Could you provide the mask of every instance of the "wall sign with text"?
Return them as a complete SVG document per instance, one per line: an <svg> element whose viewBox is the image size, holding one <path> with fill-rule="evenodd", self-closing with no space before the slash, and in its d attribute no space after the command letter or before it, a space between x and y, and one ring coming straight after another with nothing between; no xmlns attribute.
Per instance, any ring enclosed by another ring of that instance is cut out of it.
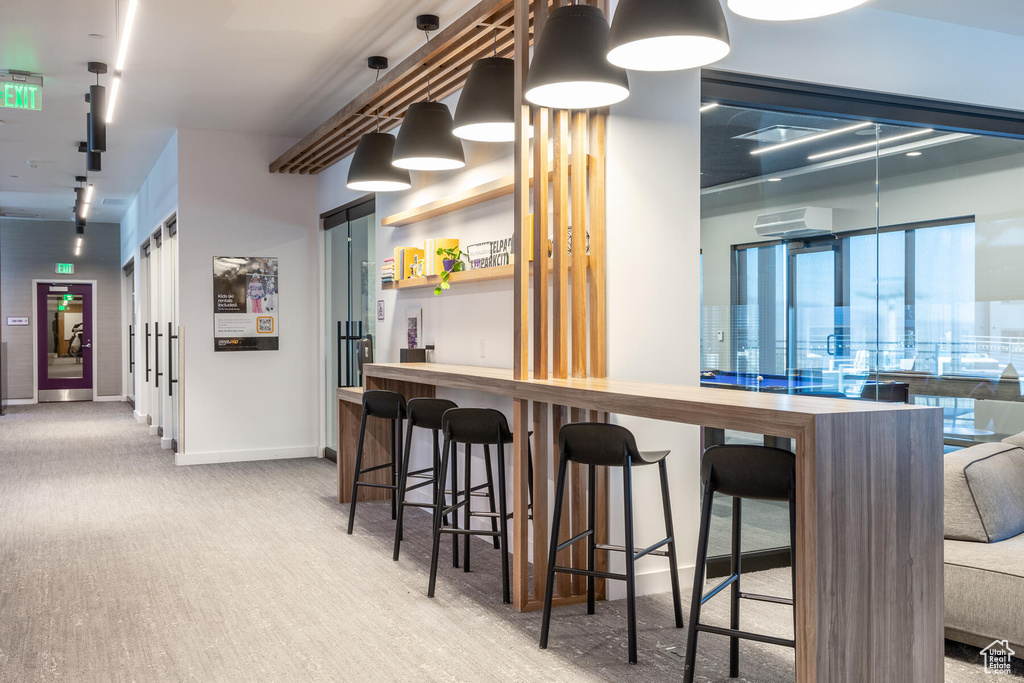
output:
<svg viewBox="0 0 1024 683"><path fill-rule="evenodd" d="M244 351L279 350L278 317L279 313L278 262L277 257L213 257L213 294L215 351Z"/></svg>

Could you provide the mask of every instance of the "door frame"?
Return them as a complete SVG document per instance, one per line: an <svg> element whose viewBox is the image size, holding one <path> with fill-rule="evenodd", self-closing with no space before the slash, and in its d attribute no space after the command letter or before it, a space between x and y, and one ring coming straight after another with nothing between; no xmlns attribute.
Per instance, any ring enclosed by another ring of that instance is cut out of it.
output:
<svg viewBox="0 0 1024 683"><path fill-rule="evenodd" d="M32 311L38 311L38 284L60 284L88 285L91 287L92 305L92 324L94 349L99 335L98 316L97 280L57 279L32 279ZM32 403L37 404L39 400L39 384L38 377L39 367L38 351L33 351L33 396ZM92 401L96 401L98 396L98 354L94 350L92 367ZM39 325L38 315L34 313L36 324L33 329L35 340L39 333L38 325Z"/></svg>

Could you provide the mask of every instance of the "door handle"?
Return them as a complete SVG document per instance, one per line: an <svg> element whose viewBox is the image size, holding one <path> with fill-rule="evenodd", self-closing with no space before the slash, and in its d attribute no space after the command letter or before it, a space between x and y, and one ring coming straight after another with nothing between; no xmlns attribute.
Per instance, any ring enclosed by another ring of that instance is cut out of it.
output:
<svg viewBox="0 0 1024 683"><path fill-rule="evenodd" d="M154 322L154 334L155 338L154 349L154 368L155 372L154 377L154 385L158 390L160 386L160 378L163 374L160 369L160 340L163 336L160 331L160 327L158 322Z"/></svg>
<svg viewBox="0 0 1024 683"><path fill-rule="evenodd" d="M84 343L84 348L91 348L92 346L91 341Z"/></svg>

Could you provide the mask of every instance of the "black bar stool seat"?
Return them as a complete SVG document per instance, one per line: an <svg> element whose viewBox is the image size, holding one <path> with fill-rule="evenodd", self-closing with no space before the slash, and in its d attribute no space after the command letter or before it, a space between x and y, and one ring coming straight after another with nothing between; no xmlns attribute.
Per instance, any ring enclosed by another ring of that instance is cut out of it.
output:
<svg viewBox="0 0 1024 683"><path fill-rule="evenodd" d="M404 514L406 506L434 509L443 498L445 490L445 474L440 469L440 450L439 436L442 429L442 417L446 411L458 407L456 403L450 400L434 398L413 398L407 402L407 415L408 423L402 469L399 480L397 520L393 554L393 560L398 561L404 528ZM410 471L410 454L414 427L431 431L433 442L433 459L431 467ZM408 492L427 486L433 486L432 503L413 503L406 500ZM458 545L453 537L453 558L454 566L458 566ZM455 459L451 459L452 481L457 481L457 471ZM414 484L409 486L409 479L419 480ZM443 522L447 524L448 518L445 514Z"/></svg>
<svg viewBox="0 0 1024 683"><path fill-rule="evenodd" d="M666 458L671 451L640 451L631 432L622 426L602 423L574 423L563 426L559 432L560 457L553 514L553 526L551 531L540 643L542 649L547 648L556 572L587 576L587 614L595 614L595 578L625 580L627 589L628 655L630 663L637 663L635 561L647 555L657 555L669 558L676 628L683 626L677 561L667 474ZM646 548L635 548L632 514L632 466L657 465L659 469L666 537ZM596 544L596 481L594 467L623 467L625 546ZM588 529L563 543L558 543L568 466L570 462L590 466L588 481ZM586 570L557 566L557 553L584 539L588 541ZM595 570L595 554L596 550L624 552L626 560L626 574L619 574Z"/></svg>
<svg viewBox="0 0 1024 683"><path fill-rule="evenodd" d="M397 510L398 472L401 467L402 439L402 424L406 416L406 402L403 396L396 392L380 390L369 390L364 392L362 402L362 411L353 479L353 484L347 533L353 533L358 491L360 487L365 487L389 489L393 492L391 497L392 519L397 519ZM366 427L368 418L389 420L391 437L390 462L363 469L362 464ZM360 476L381 469L391 469L391 484L360 482Z"/></svg>
<svg viewBox="0 0 1024 683"><path fill-rule="evenodd" d="M491 536L494 540L494 547L502 551L503 602L511 603L508 549L507 523L511 516L507 509L504 446L513 442L513 436L504 415L498 410L477 408L453 408L443 413L442 428L444 440L439 471L447 471L449 460L454 462L458 444L463 444L465 454L464 483L462 489L453 481L451 506L440 505L434 506L434 532L428 593L428 597L433 597L435 591L440 539L442 534L463 535L463 571L470 572L470 536ZM472 445L483 445L487 483L475 486L471 483ZM472 511L471 506L472 496L486 488L490 508L488 512ZM490 450L492 445L497 447L497 496L494 491ZM491 520L491 530L471 529L472 517L485 517ZM458 528L458 512L463 510L463 528ZM449 514L454 522L449 526L443 520Z"/></svg>
<svg viewBox="0 0 1024 683"><path fill-rule="evenodd" d="M791 575L794 597L796 593L795 567L796 509L795 458L793 453L782 449L751 445L716 445L704 451L701 466L701 476L704 488L698 545L684 667L684 683L691 683L694 679L698 633L703 632L730 637L730 677L739 677L739 638L793 648L796 640L740 630L740 600L744 599L796 606L794 599L741 592L741 500L789 501ZM703 593L704 573L707 557L713 498L715 491L733 498L731 565L730 576L706 594ZM703 604L727 588L731 591L730 628L718 627L700 623L700 615Z"/></svg>

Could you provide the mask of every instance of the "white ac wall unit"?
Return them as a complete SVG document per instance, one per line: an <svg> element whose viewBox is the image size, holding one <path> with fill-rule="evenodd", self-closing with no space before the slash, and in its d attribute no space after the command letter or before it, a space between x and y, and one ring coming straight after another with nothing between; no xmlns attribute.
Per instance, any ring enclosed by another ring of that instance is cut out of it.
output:
<svg viewBox="0 0 1024 683"><path fill-rule="evenodd" d="M758 236L765 237L792 238L833 233L833 209L821 207L803 207L759 215L755 220L755 230Z"/></svg>

